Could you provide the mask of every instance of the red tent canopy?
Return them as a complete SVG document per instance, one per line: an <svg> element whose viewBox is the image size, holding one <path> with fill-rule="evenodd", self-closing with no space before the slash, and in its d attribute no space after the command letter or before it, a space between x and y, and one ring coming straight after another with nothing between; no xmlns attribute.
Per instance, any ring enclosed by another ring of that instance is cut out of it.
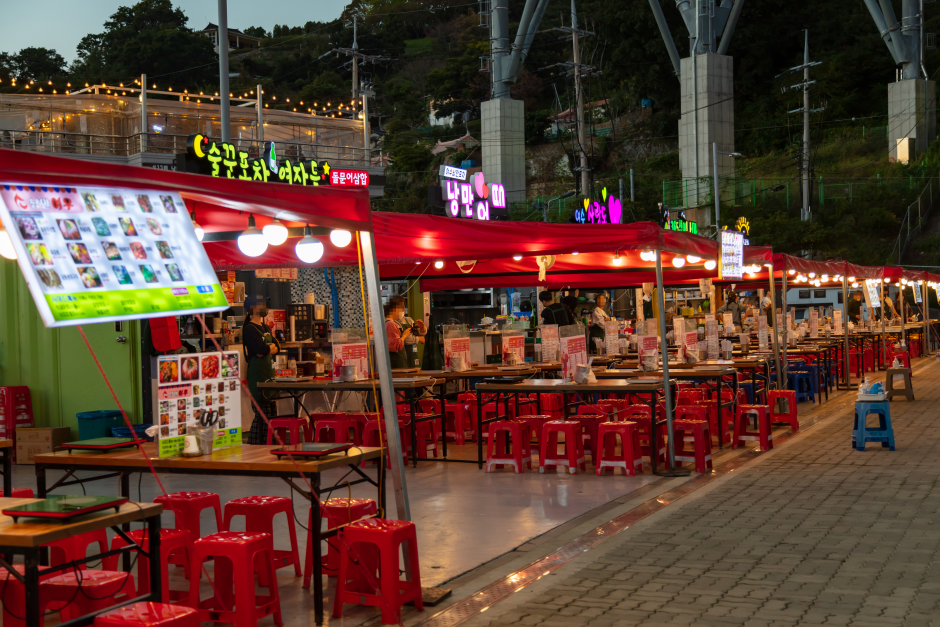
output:
<svg viewBox="0 0 940 627"><path fill-rule="evenodd" d="M247 228L247 216L237 212L249 212L302 224L307 223L330 229L371 230L371 211L368 191L321 186L317 187L246 181L132 166L120 165L27 152L0 149L0 178L3 182L37 186L41 185L103 187L175 191L181 194L188 207L198 209L197 221L236 223L238 231ZM250 259L241 255L247 266Z"/></svg>

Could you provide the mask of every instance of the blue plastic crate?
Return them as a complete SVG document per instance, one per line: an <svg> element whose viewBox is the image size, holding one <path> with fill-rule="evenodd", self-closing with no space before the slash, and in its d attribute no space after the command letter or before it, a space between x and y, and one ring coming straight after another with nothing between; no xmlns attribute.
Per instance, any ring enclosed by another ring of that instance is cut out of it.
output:
<svg viewBox="0 0 940 627"><path fill-rule="evenodd" d="M149 436L145 433L146 429L152 426L152 424L142 424L138 425L133 425L134 431L136 434L137 439L142 439L148 442L153 442L154 438ZM111 427L111 436L119 438L131 438L131 431L129 427L125 426Z"/></svg>
<svg viewBox="0 0 940 627"><path fill-rule="evenodd" d="M119 427L124 425L123 417L120 411L116 410L99 410L97 411L82 412L76 414L79 426L79 440L84 440L108 437L113 437L110 430L114 427Z"/></svg>

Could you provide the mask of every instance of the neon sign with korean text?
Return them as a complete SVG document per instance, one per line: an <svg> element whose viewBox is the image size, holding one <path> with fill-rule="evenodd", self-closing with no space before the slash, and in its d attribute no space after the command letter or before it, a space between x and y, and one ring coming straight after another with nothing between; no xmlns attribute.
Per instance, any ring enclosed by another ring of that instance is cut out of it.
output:
<svg viewBox="0 0 940 627"><path fill-rule="evenodd" d="M575 221L580 224L618 224L621 222L622 208L622 204L620 200L612 196L608 196L606 188L602 189L602 202L592 201L588 198L583 199L583 208L580 207L575 209L574 216Z"/></svg>
<svg viewBox="0 0 940 627"><path fill-rule="evenodd" d="M482 172L476 172L467 183L445 177L442 182L442 194L446 204L446 212L450 217L483 220L491 220L491 209L506 209L506 197L504 185L499 183L486 183Z"/></svg>
<svg viewBox="0 0 940 627"><path fill-rule="evenodd" d="M366 171L332 169L330 172L330 184L336 186L368 187L369 183L369 173Z"/></svg>
<svg viewBox="0 0 940 627"><path fill-rule="evenodd" d="M286 160L278 165L274 142L264 142L261 158L249 159L248 153L227 142L218 143L201 134L190 135L187 141L187 154L195 159L203 173L215 177L249 181L278 182L295 185L312 186L330 185L331 166L327 162L307 161L300 160L293 162Z"/></svg>

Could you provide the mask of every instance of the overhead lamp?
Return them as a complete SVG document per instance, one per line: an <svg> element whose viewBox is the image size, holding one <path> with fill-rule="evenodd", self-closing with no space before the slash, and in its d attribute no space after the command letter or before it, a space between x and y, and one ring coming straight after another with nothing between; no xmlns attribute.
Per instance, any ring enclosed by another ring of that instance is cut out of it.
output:
<svg viewBox="0 0 940 627"><path fill-rule="evenodd" d="M645 261L652 262L656 260L656 255L654 251L650 250L645 250L640 252L640 258Z"/></svg>
<svg viewBox="0 0 940 627"><path fill-rule="evenodd" d="M717 266L717 262L714 260L706 260L704 265L705 269L710 270L714 270Z"/></svg>
<svg viewBox="0 0 940 627"><path fill-rule="evenodd" d="M820 287L821 285L821 283L819 279L816 279L813 284L816 287Z"/></svg>
<svg viewBox="0 0 940 627"><path fill-rule="evenodd" d="M624 258L620 257L619 252L616 252L613 257L612 262L614 266L619 266L623 263L623 259Z"/></svg>
<svg viewBox="0 0 940 627"><path fill-rule="evenodd" d="M576 251L575 251L571 253L574 256L576 256L580 253Z"/></svg>
<svg viewBox="0 0 940 627"><path fill-rule="evenodd" d="M442 260L438 260L434 262L434 265L435 269L442 269L444 265L444 263Z"/></svg>
<svg viewBox="0 0 940 627"><path fill-rule="evenodd" d="M522 256L520 255L516 255L511 258L516 261L520 261L522 258Z"/></svg>
<svg viewBox="0 0 940 627"><path fill-rule="evenodd" d="M828 274L823 274L821 278L822 281L824 282L828 282L829 280Z"/></svg>
<svg viewBox="0 0 940 627"><path fill-rule="evenodd" d="M256 228L255 220L252 214L249 214L248 227L245 231L238 236L237 241L238 247L243 254L250 257L257 257L263 254L266 250L268 246L267 240L262 232Z"/></svg>
<svg viewBox="0 0 940 627"><path fill-rule="evenodd" d="M0 227L0 255L7 259L13 260L17 260L17 255L8 232L6 230L1 224Z"/></svg>
<svg viewBox="0 0 940 627"><path fill-rule="evenodd" d="M352 235L349 231L341 229L335 229L330 232L330 240L333 245L340 248L346 247L351 241Z"/></svg>
<svg viewBox="0 0 940 627"><path fill-rule="evenodd" d="M288 229L283 223L276 219L264 226L262 230L266 240L269 245L277 246L284 243L288 236Z"/></svg>
<svg viewBox="0 0 940 627"><path fill-rule="evenodd" d="M688 262L693 264L698 263L701 261L701 257L700 257L693 255L688 255L687 254L686 259Z"/></svg>
<svg viewBox="0 0 940 627"><path fill-rule="evenodd" d="M295 244L295 254L303 263L315 263L321 259L324 253L324 244L312 236L309 225L306 225L304 231L304 237Z"/></svg>
<svg viewBox="0 0 940 627"><path fill-rule="evenodd" d="M890 278L887 278L887 277L883 279L884 283L888 284L889 282L890 284Z"/></svg>
<svg viewBox="0 0 940 627"><path fill-rule="evenodd" d="M791 268L791 269L788 270L788 274L792 276L792 275L796 274L796 270Z"/></svg>
<svg viewBox="0 0 940 627"><path fill-rule="evenodd" d="M205 232L203 228L196 222L195 216L195 212L193 210L190 214L194 231L198 241L202 242L204 238Z"/></svg>
<svg viewBox="0 0 940 627"><path fill-rule="evenodd" d="M808 274L809 278L815 278L815 272L811 272Z"/></svg>
<svg viewBox="0 0 940 627"><path fill-rule="evenodd" d="M852 285L853 288L858 288L859 286L858 282L853 282Z"/></svg>
<svg viewBox="0 0 940 627"><path fill-rule="evenodd" d="M680 268L684 266L686 262L685 258L681 256L677 256L672 259L672 265L677 268Z"/></svg>

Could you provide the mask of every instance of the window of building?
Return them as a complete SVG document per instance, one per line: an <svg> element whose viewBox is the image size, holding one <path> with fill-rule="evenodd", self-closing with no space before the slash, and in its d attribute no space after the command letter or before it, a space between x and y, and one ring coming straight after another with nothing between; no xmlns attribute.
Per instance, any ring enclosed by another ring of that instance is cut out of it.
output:
<svg viewBox="0 0 940 627"><path fill-rule="evenodd" d="M816 298L825 298L826 296L826 290L814 290L813 293L813 297Z"/></svg>
<svg viewBox="0 0 940 627"><path fill-rule="evenodd" d="M806 299L810 298L810 290L799 290L799 298L802 299Z"/></svg>

